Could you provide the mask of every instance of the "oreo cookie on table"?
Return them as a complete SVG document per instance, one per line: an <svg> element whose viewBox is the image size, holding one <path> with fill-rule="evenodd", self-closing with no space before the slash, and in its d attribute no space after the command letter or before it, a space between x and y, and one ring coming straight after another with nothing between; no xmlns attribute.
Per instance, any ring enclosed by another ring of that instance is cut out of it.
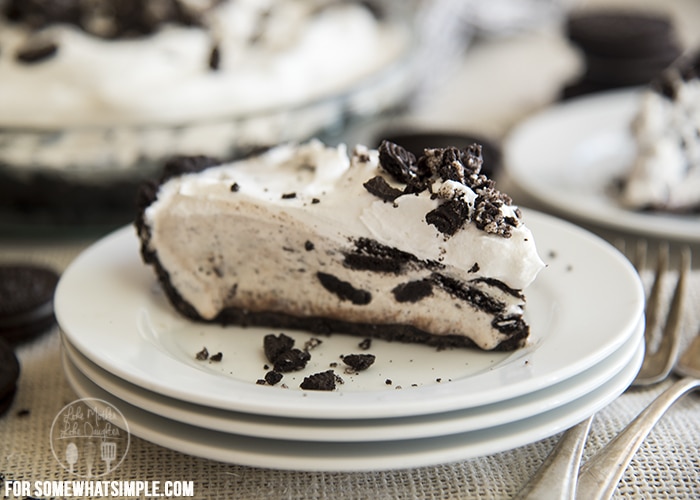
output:
<svg viewBox="0 0 700 500"><path fill-rule="evenodd" d="M20 371L20 365L12 347L9 343L0 338L0 416L11 406L16 390L16 386Z"/></svg>
<svg viewBox="0 0 700 500"><path fill-rule="evenodd" d="M28 340L50 329L55 323L53 304L54 293L59 277L55 271L46 267L30 264L0 264L0 337L10 343L15 344Z"/></svg>
<svg viewBox="0 0 700 500"><path fill-rule="evenodd" d="M418 157L422 156L424 149L455 147L462 149L466 148L475 143L481 145L483 162L481 172L492 179L500 170L502 156L500 147L497 143L482 136L456 132L419 130L415 129L401 129L397 128L381 131L374 140L375 149L385 140L397 144Z"/></svg>
<svg viewBox="0 0 700 500"><path fill-rule="evenodd" d="M580 49L583 57L584 71L577 81L569 83L563 90L562 97L567 98L599 91L647 84L659 74L682 54L682 48L677 38L672 19L664 14L641 11L605 9L607 10L580 11L571 15L566 23L566 34L570 41Z"/></svg>

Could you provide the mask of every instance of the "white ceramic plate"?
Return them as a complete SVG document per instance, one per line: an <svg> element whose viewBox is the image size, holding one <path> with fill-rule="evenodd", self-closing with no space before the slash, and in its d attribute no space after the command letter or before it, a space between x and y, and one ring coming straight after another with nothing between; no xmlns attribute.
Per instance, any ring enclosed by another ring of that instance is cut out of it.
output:
<svg viewBox="0 0 700 500"><path fill-rule="evenodd" d="M121 400L154 414L181 422L218 431L258 437L293 440L346 442L392 440L440 436L496 426L532 416L558 407L585 395L601 386L628 365L638 349L644 330L644 322L640 321L637 331L622 347L595 366L576 376L542 390L494 404L436 414L397 418L347 420L335 419L330 420L314 419L283 418L222 410L188 403L157 394L128 383L101 369L82 355L64 339L65 354L69 362L84 375L98 386Z"/></svg>
<svg viewBox="0 0 700 500"><path fill-rule="evenodd" d="M68 340L88 359L122 379L153 392L200 405L243 412L286 417L346 419L400 417L457 410L501 401L545 388L592 367L623 345L634 333L643 309L643 290L637 274L629 262L609 244L572 224L535 212L528 212L525 217L537 240L539 250L548 265L527 292L531 339L527 347L512 353L483 352L472 349L437 350L425 346L373 341L371 351L378 359L370 369L357 375L341 374L346 382L333 392L300 390L299 385L305 375L326 370L343 355L358 351L358 338L339 334L323 338L323 344L311 351L312 359L304 371L285 375L283 382L288 388L255 384L266 373L262 339L271 329L226 327L191 322L175 312L162 293L152 270L141 263L134 229L125 227L95 244L75 260L64 273L55 296L56 316ZM225 354L221 362L197 361L194 355L203 348ZM300 345L313 336L306 332L287 332Z"/></svg>
<svg viewBox="0 0 700 500"><path fill-rule="evenodd" d="M621 206L615 198L612 186L629 167L636 153L636 146L630 131L631 121L637 110L640 93L639 89L608 92L579 98L556 105L530 117L516 127L504 142L504 165L511 179L529 195L557 212L573 218L605 227L635 232L644 235L676 239L691 242L700 242L700 215L679 215L660 213L631 211Z"/></svg>
<svg viewBox="0 0 700 500"><path fill-rule="evenodd" d="M101 389L86 377L65 358L64 368L67 378L79 397L100 399L116 407L124 416L132 434L151 442L180 452L218 461L265 468L318 471L358 471L400 469L440 464L492 454L522 446L553 435L583 420L611 402L629 386L639 369L643 356L643 346L640 344L635 356L625 368L603 385L575 401L532 417L507 424L474 431L431 438L365 442L328 442L267 439L214 431L182 423L152 414L129 404Z"/></svg>

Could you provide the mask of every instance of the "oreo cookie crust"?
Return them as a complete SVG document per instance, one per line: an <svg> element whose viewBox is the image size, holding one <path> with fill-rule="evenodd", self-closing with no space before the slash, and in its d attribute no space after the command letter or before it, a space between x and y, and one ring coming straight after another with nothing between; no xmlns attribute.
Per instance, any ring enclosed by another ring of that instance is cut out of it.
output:
<svg viewBox="0 0 700 500"><path fill-rule="evenodd" d="M16 343L30 339L50 329L55 323L53 304L54 293L59 277L57 273L49 268L37 265L27 264L6 264L0 266L0 336L12 343Z"/></svg>

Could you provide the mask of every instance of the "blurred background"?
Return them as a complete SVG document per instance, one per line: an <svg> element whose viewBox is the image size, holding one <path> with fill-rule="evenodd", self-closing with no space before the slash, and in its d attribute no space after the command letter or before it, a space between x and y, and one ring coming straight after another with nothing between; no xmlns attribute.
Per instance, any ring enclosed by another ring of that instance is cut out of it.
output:
<svg viewBox="0 0 700 500"><path fill-rule="evenodd" d="M500 142L514 125L532 113L562 99L623 86L644 85L659 67L700 41L694 22L700 18L700 3L690 0L649 1L555 0L412 0L403 2L335 0L153 0L149 2L94 0L5 0L0 2L0 221L5 234L115 227L133 218L134 194L143 181L157 177L170 156L203 155L231 159L283 142L319 137L330 143L361 143L376 147L380 138L419 133L439 134L416 138L438 147L441 141L481 141L495 171L500 165ZM601 76L600 53L595 63L570 35L568 22L576 13L603 10L643 12L669 19L677 45L650 63L649 57L622 78Z"/></svg>

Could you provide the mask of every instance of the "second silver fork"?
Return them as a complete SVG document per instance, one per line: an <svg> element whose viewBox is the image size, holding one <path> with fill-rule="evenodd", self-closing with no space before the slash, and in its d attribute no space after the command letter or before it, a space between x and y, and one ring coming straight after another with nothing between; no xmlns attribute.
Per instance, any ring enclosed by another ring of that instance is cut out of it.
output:
<svg viewBox="0 0 700 500"><path fill-rule="evenodd" d="M690 268L690 251L686 247L681 250L678 278L665 323L662 329L661 338L656 342L656 332L660 316L662 283L668 264L668 247L664 246L658 249L653 283L647 301L645 315L647 323L645 329L645 358L640 372L631 385L650 385L661 381L668 377L673 368L678 352L681 322L687 285L687 278ZM538 499L574 499L576 495L581 458L593 417L593 416L566 431L558 443L537 472L520 491L515 498L522 500ZM630 258L639 272L644 268L647 255L647 247L645 242L636 246L634 255ZM615 477L621 476L629 460L625 456L624 463L617 464L622 470L608 471L609 476L606 480L616 485ZM632 449L628 449L630 459L648 432L648 429ZM680 395L677 395L656 418L657 421L663 413ZM588 481L594 475L589 469ZM589 483L588 488L593 489Z"/></svg>

